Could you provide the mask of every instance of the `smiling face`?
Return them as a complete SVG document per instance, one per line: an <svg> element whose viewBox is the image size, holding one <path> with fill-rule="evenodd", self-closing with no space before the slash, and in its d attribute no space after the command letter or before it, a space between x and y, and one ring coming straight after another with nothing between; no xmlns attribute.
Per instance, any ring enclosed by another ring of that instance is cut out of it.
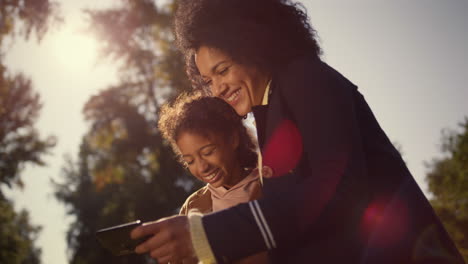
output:
<svg viewBox="0 0 468 264"><path fill-rule="evenodd" d="M241 168L237 159L237 154L238 140L229 140L216 136L203 136L196 133L188 132L182 132L177 139L176 143L188 168L192 175L204 182L208 183L214 187L218 187L222 186L229 187L233 186L241 180Z"/></svg>
<svg viewBox="0 0 468 264"><path fill-rule="evenodd" d="M219 97L231 105L239 115L243 116L250 112L252 107L261 103L269 78L267 74L263 73L256 68L235 62L227 55L218 49L202 46L196 53L195 62L200 73L205 83L210 89L214 96Z"/></svg>

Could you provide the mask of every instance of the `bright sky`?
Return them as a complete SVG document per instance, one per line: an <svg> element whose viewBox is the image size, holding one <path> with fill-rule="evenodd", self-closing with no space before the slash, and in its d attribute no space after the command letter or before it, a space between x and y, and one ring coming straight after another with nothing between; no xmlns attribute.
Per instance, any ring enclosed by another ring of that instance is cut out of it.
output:
<svg viewBox="0 0 468 264"><path fill-rule="evenodd" d="M388 1L363 0L347 1L330 0L326 1L310 0L304 2L313 25L318 32L324 52L324 60L356 84L364 95L381 125L393 141L401 145L409 167L422 189L426 188L424 163L439 155L440 132L444 128L453 128L468 115L468 50L468 1L458 0L442 1L438 0ZM5 59L11 70L23 72L32 79L34 87L40 94L44 105L37 126L43 136L53 134L58 137L58 144L51 155L47 157L48 167L28 167L21 176L27 187L22 191L7 192L16 204L16 209L25 208L30 211L33 223L44 226L37 244L43 249L42 264L66 264L66 246L65 235L70 219L66 217L63 206L55 200L49 179L60 180L60 169L64 163L63 154L70 154L76 159L81 139L86 130L81 111L84 103L92 95L118 80L115 63L96 63L96 42L87 34L80 32L86 25L81 8L107 7L111 1L77 0L62 0L63 17L67 20L60 28L49 32L39 45L34 41L27 42L17 41Z"/></svg>

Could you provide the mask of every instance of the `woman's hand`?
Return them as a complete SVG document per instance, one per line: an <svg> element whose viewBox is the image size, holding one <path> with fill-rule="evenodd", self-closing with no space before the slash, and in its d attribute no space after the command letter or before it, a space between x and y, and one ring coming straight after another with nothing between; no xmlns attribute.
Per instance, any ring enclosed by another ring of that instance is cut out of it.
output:
<svg viewBox="0 0 468 264"><path fill-rule="evenodd" d="M148 252L152 258L157 259L159 263L181 263L185 260L194 259L195 255L191 240L188 217L186 216L172 216L152 222L145 223L141 226L134 229L131 233L131 238L136 239L150 235L153 235L150 238L136 247L135 252L139 254L147 253Z"/></svg>

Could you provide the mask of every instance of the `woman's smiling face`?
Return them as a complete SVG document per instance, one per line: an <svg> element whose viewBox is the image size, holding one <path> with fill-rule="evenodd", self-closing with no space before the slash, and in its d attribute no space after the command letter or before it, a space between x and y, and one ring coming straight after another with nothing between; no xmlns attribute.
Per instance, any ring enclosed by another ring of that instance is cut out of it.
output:
<svg viewBox="0 0 468 264"><path fill-rule="evenodd" d="M196 53L195 62L203 80L210 89L213 95L222 99L232 106L239 115L243 116L250 112L252 107L261 103L269 79L268 75L253 67L238 63L232 60L228 55L217 49L205 46L201 46Z"/></svg>
<svg viewBox="0 0 468 264"><path fill-rule="evenodd" d="M177 139L176 143L188 168L192 175L204 182L208 183L214 187L218 187L222 186L229 187L233 186L241 180L241 169L237 157L238 140L228 139L217 136L202 136L197 133L187 132L182 132Z"/></svg>

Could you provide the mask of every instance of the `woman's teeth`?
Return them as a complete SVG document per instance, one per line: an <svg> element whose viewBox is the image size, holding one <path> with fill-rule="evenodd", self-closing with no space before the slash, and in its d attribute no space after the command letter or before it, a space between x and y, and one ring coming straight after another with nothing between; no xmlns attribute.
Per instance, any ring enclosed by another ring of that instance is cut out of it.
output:
<svg viewBox="0 0 468 264"><path fill-rule="evenodd" d="M231 102L237 99L238 95L240 94L240 90L238 90L232 94L227 98L225 99L229 102Z"/></svg>

